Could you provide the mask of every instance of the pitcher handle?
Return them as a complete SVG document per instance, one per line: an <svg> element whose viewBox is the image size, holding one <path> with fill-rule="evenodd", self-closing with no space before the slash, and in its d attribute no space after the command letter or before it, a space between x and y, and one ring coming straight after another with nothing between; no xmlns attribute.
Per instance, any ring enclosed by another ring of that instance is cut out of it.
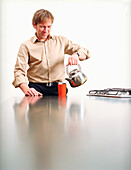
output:
<svg viewBox="0 0 131 170"><path fill-rule="evenodd" d="M66 73L67 73L67 75L69 75L69 66L71 67L72 65L69 65L66 67ZM78 67L78 71L81 71L81 66L78 64L76 66ZM74 66L74 65L73 65Z"/></svg>

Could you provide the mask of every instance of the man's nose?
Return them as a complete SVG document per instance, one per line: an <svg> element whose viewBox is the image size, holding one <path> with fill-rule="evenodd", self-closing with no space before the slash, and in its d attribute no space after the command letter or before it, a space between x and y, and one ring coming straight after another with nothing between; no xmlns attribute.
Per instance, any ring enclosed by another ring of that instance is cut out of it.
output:
<svg viewBox="0 0 131 170"><path fill-rule="evenodd" d="M48 31L48 27L46 27L43 29L47 32Z"/></svg>

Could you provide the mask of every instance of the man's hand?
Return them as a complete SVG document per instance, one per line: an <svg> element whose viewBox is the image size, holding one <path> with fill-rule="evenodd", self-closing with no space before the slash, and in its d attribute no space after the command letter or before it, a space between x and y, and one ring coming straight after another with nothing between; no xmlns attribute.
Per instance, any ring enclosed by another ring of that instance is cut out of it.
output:
<svg viewBox="0 0 131 170"><path fill-rule="evenodd" d="M78 59L79 61L78 55L76 53L72 55L68 58L68 64L65 66L72 65L77 65L78 63Z"/></svg>
<svg viewBox="0 0 131 170"><path fill-rule="evenodd" d="M30 89L26 89L28 90L24 92L25 96L42 96L42 93L41 93L37 91L33 88L28 88Z"/></svg>
<svg viewBox="0 0 131 170"><path fill-rule="evenodd" d="M25 96L42 96L43 94L37 91L33 88L29 88L27 84L28 83L21 83L19 86L23 92L24 92Z"/></svg>

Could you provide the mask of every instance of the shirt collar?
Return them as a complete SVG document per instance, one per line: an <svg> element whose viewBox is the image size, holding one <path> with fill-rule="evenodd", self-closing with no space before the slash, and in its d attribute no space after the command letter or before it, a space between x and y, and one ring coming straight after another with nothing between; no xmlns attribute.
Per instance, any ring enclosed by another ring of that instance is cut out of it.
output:
<svg viewBox="0 0 131 170"><path fill-rule="evenodd" d="M40 41L37 37L35 33L35 36L33 38L33 43ZM47 40L52 39L53 39L53 36L49 35L47 39Z"/></svg>

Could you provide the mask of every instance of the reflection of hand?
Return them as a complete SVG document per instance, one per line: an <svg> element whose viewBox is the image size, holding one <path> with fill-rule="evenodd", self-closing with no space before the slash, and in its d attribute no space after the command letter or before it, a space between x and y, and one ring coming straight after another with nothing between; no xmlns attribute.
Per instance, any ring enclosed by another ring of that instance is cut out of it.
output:
<svg viewBox="0 0 131 170"><path fill-rule="evenodd" d="M42 98L42 96L28 96L24 97L24 98L21 103L21 107L27 107L27 105L32 104L32 105L36 103L36 102Z"/></svg>
<svg viewBox="0 0 131 170"><path fill-rule="evenodd" d="M29 104L33 105L34 104L43 97L41 96L29 96L27 97L28 99Z"/></svg>

